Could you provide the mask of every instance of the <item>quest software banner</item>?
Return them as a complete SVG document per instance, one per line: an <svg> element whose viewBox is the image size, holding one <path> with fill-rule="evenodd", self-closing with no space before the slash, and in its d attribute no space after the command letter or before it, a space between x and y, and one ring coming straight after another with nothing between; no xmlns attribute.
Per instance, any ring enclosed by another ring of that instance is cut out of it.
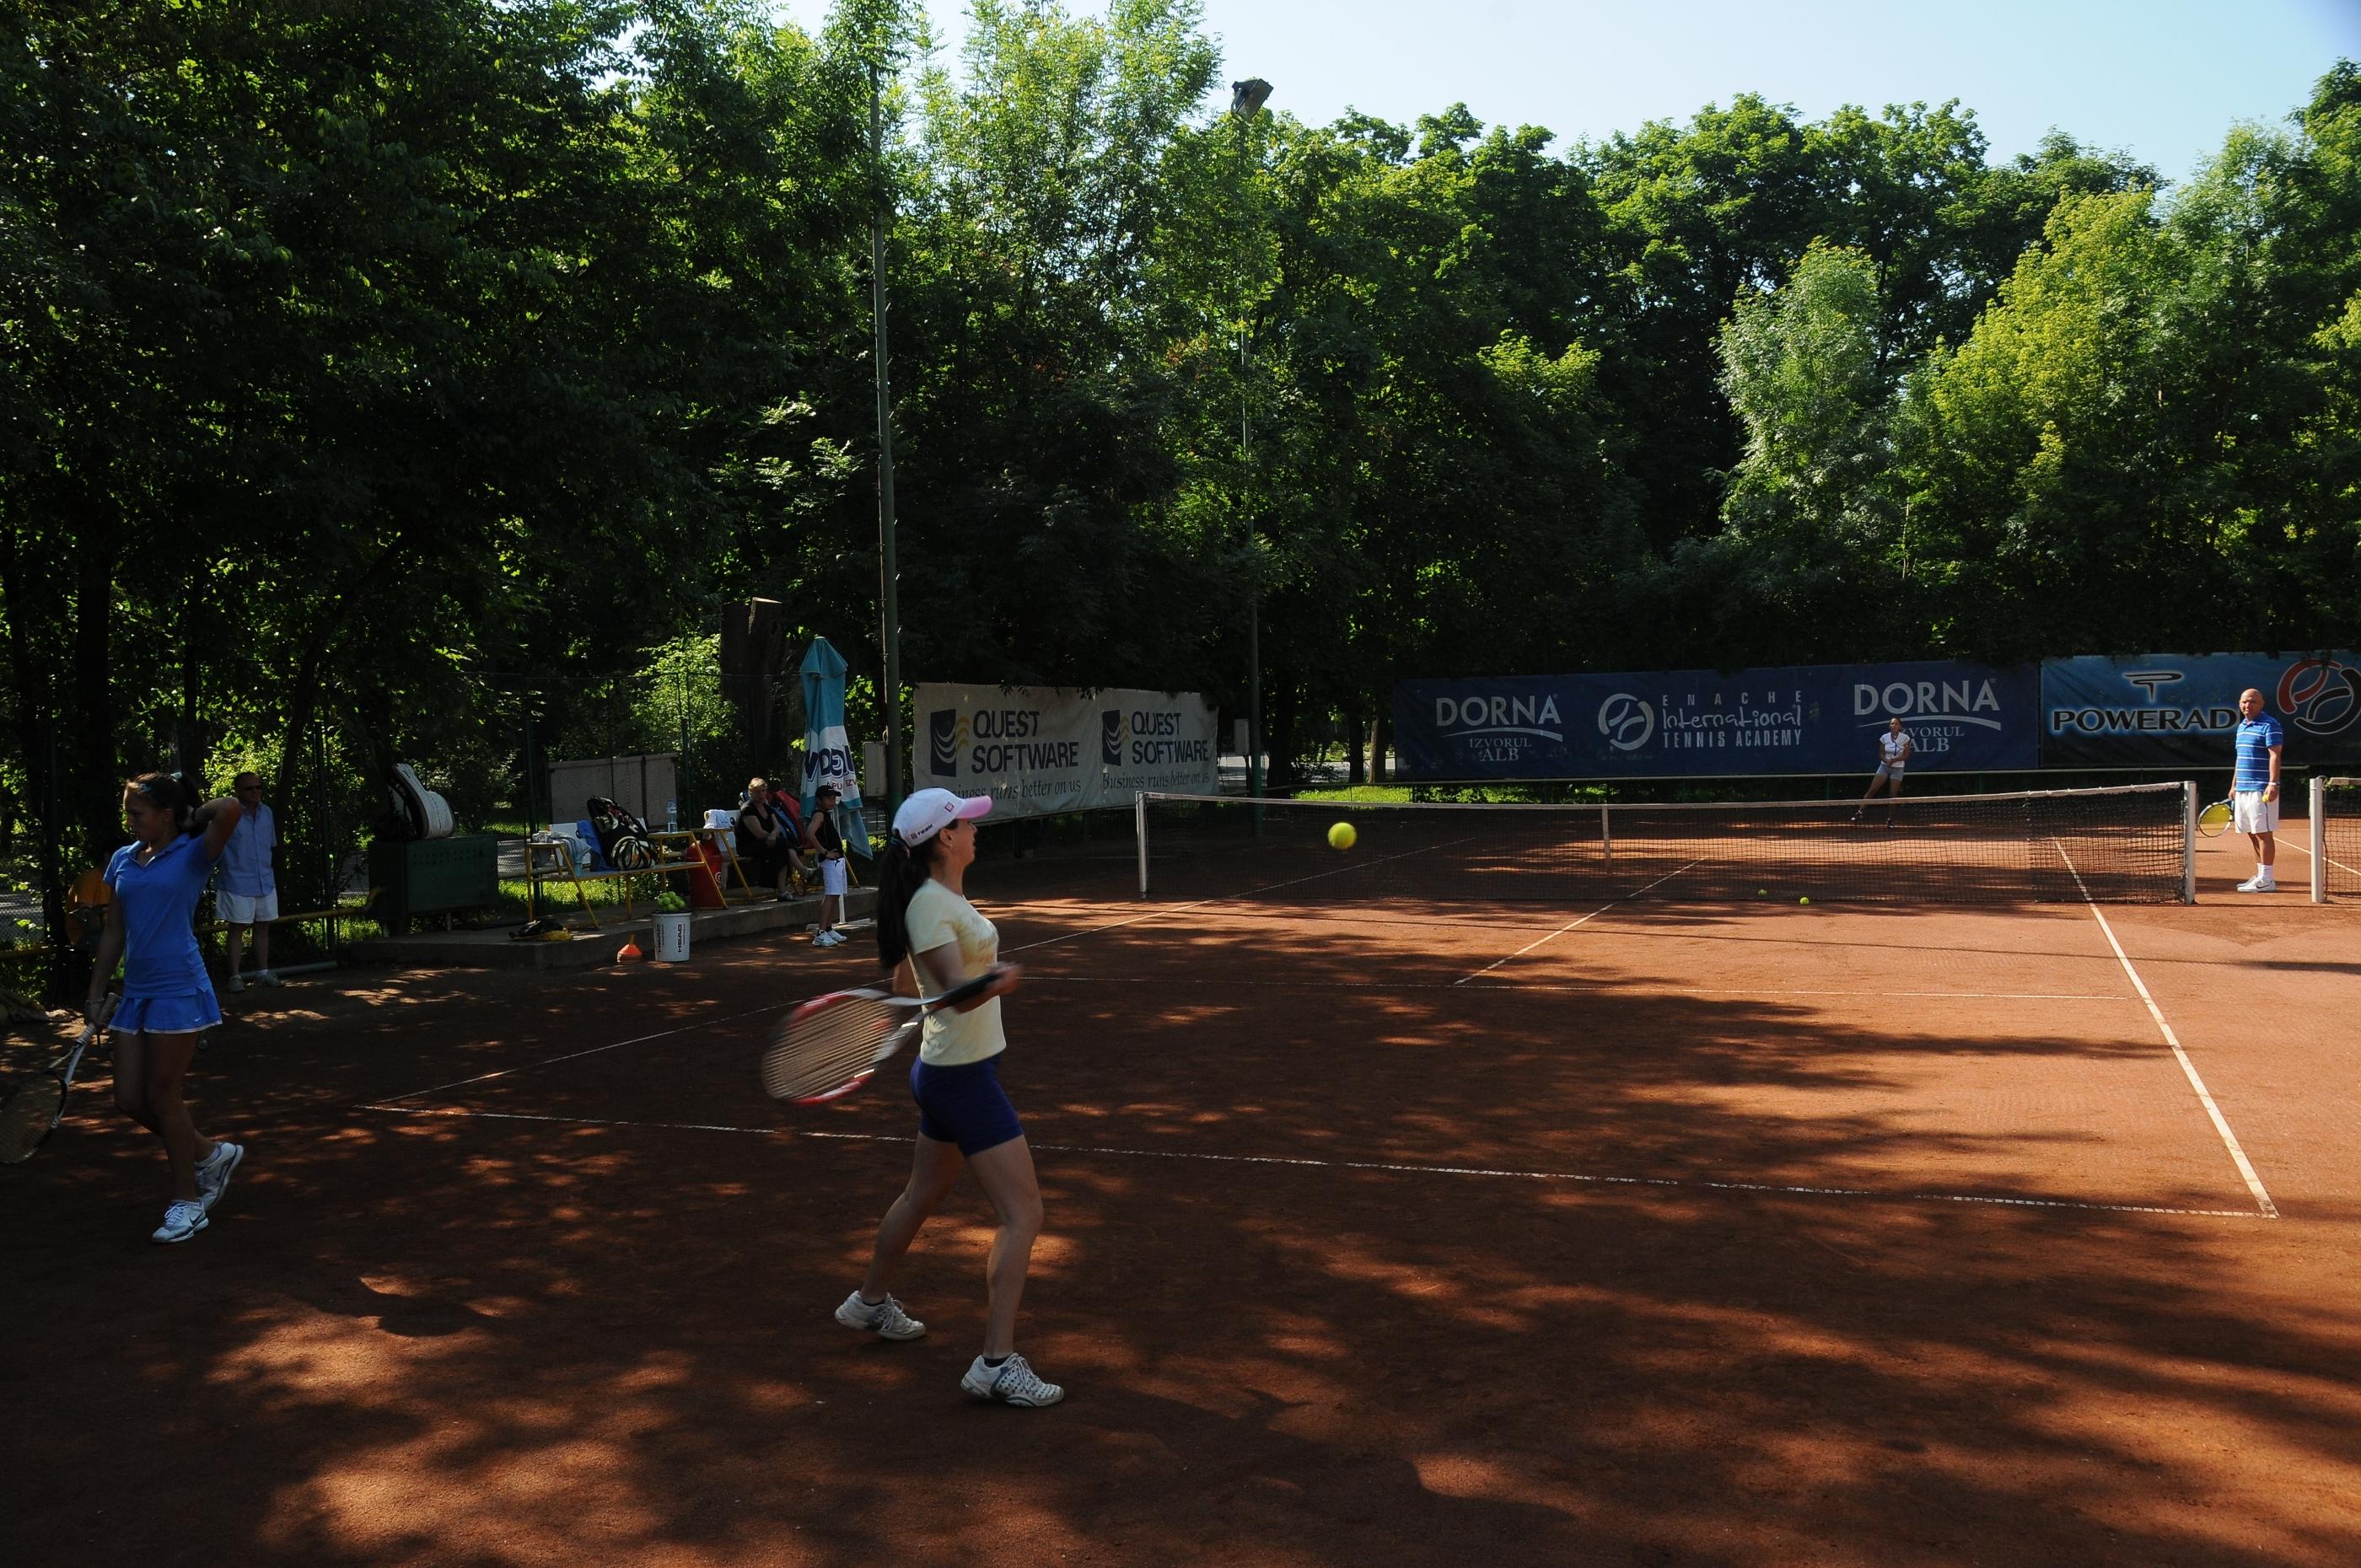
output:
<svg viewBox="0 0 2361 1568"><path fill-rule="evenodd" d="M996 816L1048 814L1131 806L1140 791L1215 794L1217 715L1200 694L1106 688L1088 695L1071 689L920 684L913 690L920 745L912 765L917 787L942 787L964 795L992 795Z"/></svg>
<svg viewBox="0 0 2361 1568"><path fill-rule="evenodd" d="M2043 762L2052 767L2169 768L2191 765L2220 770L2231 767L2239 696L2249 687L2260 690L2285 731L2287 762L2301 765L2361 762L2361 658L2342 652L2312 656L2244 654L2147 655L2135 658L2082 657L2046 661L2042 667Z"/></svg>
<svg viewBox="0 0 2361 1568"><path fill-rule="evenodd" d="M1395 751L1408 777L1431 780L1871 773L1879 760L1875 739L1898 716L1916 744L1912 768L1931 773L2034 768L2039 727L2037 672L1945 661L1752 669L1726 674L1708 671L1408 681L1395 688Z"/></svg>

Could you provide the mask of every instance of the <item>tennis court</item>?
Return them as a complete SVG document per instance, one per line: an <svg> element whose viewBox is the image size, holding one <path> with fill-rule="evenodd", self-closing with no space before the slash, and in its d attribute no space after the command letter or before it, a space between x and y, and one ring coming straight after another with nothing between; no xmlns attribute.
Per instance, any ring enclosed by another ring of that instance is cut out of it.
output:
<svg viewBox="0 0 2361 1568"><path fill-rule="evenodd" d="M43 1478L11 1533L47 1559L400 1563L981 1562L984 1563L2340 1563L2361 1558L2361 1324L2354 1270L2361 1194L2349 1157L2361 984L2351 908L2235 902L2242 846L2194 843L2195 906L2013 895L1966 905L1896 894L1923 866L1848 881L1826 865L1774 875L1634 832L1584 895L1521 901L1375 881L1388 830L1373 824L1355 853L1290 870L1277 842L1232 876L1211 832L1140 897L1131 854L979 865L969 885L1027 977L1008 1005L1009 1084L1034 1143L1049 1213L1018 1343L1070 1399L1041 1413L967 1404L955 1385L980 1329L989 1212L969 1186L923 1235L897 1292L931 1332L910 1345L856 1339L829 1321L906 1165L911 1113L893 1075L836 1105L787 1113L760 1094L752 1058L784 1005L871 975L868 948L754 943L563 983L447 974L284 993L221 1037L199 1072L205 1119L251 1139L241 1184L197 1245L147 1248L154 1157L84 1095L51 1147L0 1190L22 1311L15 1393L50 1420L16 1440L13 1471ZM2099 849L2051 829L2088 880Z"/></svg>

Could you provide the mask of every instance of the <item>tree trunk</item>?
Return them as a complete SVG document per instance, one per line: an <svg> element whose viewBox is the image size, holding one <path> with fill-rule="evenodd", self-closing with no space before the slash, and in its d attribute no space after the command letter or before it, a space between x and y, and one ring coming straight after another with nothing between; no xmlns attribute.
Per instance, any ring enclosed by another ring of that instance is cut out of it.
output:
<svg viewBox="0 0 2361 1568"><path fill-rule="evenodd" d="M759 598L723 606L720 623L719 663L724 696L735 715L745 757L752 759L758 770L774 766L779 751L780 718L774 684L782 664L786 630L783 605L777 600Z"/></svg>
<svg viewBox="0 0 2361 1568"><path fill-rule="evenodd" d="M1301 783L1295 762L1296 744L1295 732L1300 707L1299 696L1291 679L1283 674L1269 683L1268 708L1268 750L1269 760L1269 790L1273 793L1292 793Z"/></svg>
<svg viewBox="0 0 2361 1568"><path fill-rule="evenodd" d="M1371 751L1370 774L1371 782L1382 782L1389 777L1387 760L1392 739L1390 703L1380 700L1374 726Z"/></svg>
<svg viewBox="0 0 2361 1568"><path fill-rule="evenodd" d="M127 838L122 818L121 788L126 771L117 751L113 695L112 648L115 538L104 499L83 493L75 495L79 515L70 521L68 534L74 539L74 603L71 661L71 695L62 728L60 773L69 802L66 819L79 828L78 840L63 846L67 860L96 864ZM144 761L127 772L146 772L152 764Z"/></svg>
<svg viewBox="0 0 2361 1568"><path fill-rule="evenodd" d="M1346 732L1348 784L1359 785L1367 782L1364 748L1368 737L1364 717L1362 698L1356 693L1345 704L1344 718Z"/></svg>

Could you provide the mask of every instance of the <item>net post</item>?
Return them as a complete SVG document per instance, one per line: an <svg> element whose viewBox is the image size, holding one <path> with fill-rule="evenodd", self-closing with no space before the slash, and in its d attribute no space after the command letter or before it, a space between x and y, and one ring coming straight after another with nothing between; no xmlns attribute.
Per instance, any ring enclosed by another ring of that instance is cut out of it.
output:
<svg viewBox="0 0 2361 1568"><path fill-rule="evenodd" d="M1149 886L1148 828L1148 792L1143 791L1137 794L1135 799L1135 818L1138 896L1143 899L1148 897Z"/></svg>
<svg viewBox="0 0 2361 1568"><path fill-rule="evenodd" d="M2311 902L2317 905L2328 902L2329 868L2326 838L2327 778L2316 773L2309 779L2307 834L2310 849L2312 886Z"/></svg>
<svg viewBox="0 0 2361 1568"><path fill-rule="evenodd" d="M2195 856L2197 806L2197 784L2193 779L2182 782L2182 875L2181 902L2191 905L2196 902L2195 883Z"/></svg>
<svg viewBox="0 0 2361 1568"><path fill-rule="evenodd" d="M1602 854L1602 861L1611 861L1613 853L1611 829L1611 807L1603 801L1600 806Z"/></svg>

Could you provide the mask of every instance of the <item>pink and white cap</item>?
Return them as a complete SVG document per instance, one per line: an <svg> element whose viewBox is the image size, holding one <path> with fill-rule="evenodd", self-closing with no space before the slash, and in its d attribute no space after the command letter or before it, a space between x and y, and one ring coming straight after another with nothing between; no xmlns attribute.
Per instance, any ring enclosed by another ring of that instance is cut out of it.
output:
<svg viewBox="0 0 2361 1568"><path fill-rule="evenodd" d="M942 788L927 788L916 792L901 803L893 818L894 833L913 848L929 839L955 820L981 818L990 812L993 803L990 796L963 797Z"/></svg>

